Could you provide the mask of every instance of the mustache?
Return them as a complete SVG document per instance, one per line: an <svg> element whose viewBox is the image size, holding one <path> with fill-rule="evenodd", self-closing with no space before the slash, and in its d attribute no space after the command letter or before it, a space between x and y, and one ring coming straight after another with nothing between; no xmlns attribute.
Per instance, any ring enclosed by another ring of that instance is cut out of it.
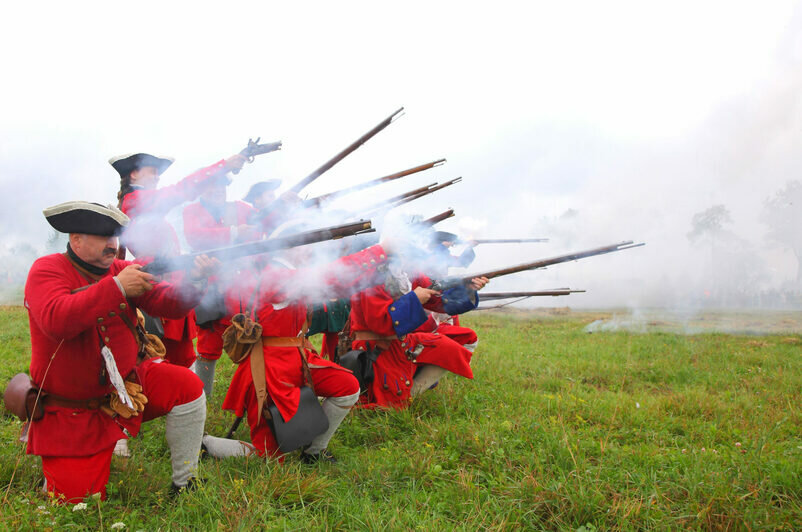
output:
<svg viewBox="0 0 802 532"><path fill-rule="evenodd" d="M115 254L115 256L117 252L117 248L115 247L106 247L105 249L104 247L103 253L104 255L109 254Z"/></svg>

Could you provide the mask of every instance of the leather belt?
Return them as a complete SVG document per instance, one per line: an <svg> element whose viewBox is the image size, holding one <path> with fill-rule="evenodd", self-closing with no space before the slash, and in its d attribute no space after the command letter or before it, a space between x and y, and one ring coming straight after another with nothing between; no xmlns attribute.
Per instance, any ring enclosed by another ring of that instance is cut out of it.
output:
<svg viewBox="0 0 802 532"><path fill-rule="evenodd" d="M303 337L262 337L262 342L264 346L277 347L301 347L310 349L314 348L309 340Z"/></svg>
<svg viewBox="0 0 802 532"><path fill-rule="evenodd" d="M47 393L49 394L43 394L43 404L49 406L57 406L80 409L97 410L102 406L108 404L109 395L87 399L71 399L55 395Z"/></svg>
<svg viewBox="0 0 802 532"><path fill-rule="evenodd" d="M354 336L356 341L388 341L399 340L399 336L390 336L380 335L372 331L355 331Z"/></svg>

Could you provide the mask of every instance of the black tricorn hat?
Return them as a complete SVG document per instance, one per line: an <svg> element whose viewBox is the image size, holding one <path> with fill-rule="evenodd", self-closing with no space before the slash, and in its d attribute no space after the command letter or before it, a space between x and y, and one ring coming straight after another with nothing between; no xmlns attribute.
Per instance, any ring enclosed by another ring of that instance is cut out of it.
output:
<svg viewBox="0 0 802 532"><path fill-rule="evenodd" d="M145 153L131 153L110 158L109 162L120 175L122 178L128 175L134 170L146 166L151 166L156 167L159 174L163 173L174 161L174 157L156 156Z"/></svg>
<svg viewBox="0 0 802 532"><path fill-rule="evenodd" d="M458 242L460 240L458 235L449 232L441 231L436 231L432 233L432 243L454 242Z"/></svg>
<svg viewBox="0 0 802 532"><path fill-rule="evenodd" d="M281 185L282 181L278 179L273 179L266 181L258 182L252 185L245 197L242 199L246 202L251 203L265 192L268 191L277 189Z"/></svg>
<svg viewBox="0 0 802 532"><path fill-rule="evenodd" d="M59 232L66 233L78 233L105 236L117 236L129 222L129 218L119 209L110 205L104 206L100 204L83 201L70 201L44 209L43 213L50 225Z"/></svg>

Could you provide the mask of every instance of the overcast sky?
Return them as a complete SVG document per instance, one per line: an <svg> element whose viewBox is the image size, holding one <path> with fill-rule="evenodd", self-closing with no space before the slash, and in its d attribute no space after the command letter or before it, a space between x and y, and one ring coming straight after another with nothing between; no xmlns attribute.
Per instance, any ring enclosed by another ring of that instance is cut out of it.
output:
<svg viewBox="0 0 802 532"><path fill-rule="evenodd" d="M392 5L380 2L149 2L15 3L4 6L0 20L3 80L0 86L0 224L3 228L0 253L22 240L41 248L50 230L40 213L45 206L77 198L114 204L120 180L106 161L113 155L137 151L171 155L177 160L162 178L172 184L195 169L239 151L250 137L284 141L283 151L262 157L236 177L229 197L240 197L254 181L277 177L295 182L402 105L407 114L304 191L314 195L445 156L447 165L374 192L379 197L463 175L463 183L412 205L427 217L453 206L459 216L441 227L480 237L549 236L551 243L510 248L480 247L475 270L631 239L648 242L645 248L528 274L502 285L536 289L556 284L589 289L588 295L571 296L571 305L638 304L655 284L685 283L702 269L686 236L692 214L725 203L733 214L733 231L759 246L776 285L794 276L796 263L786 250L760 242L765 229L757 220L763 201L790 179L800 179L802 71L802 12L799 1L768 2L698 1L652 2L408 2ZM557 220L570 208L580 213L571 219Z"/></svg>

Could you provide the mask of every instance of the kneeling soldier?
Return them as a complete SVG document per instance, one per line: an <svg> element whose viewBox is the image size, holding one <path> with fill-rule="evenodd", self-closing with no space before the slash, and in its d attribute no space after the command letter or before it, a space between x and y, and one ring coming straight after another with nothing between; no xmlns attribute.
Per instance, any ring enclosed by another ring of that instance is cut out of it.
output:
<svg viewBox="0 0 802 532"><path fill-rule="evenodd" d="M70 235L66 253L41 257L31 266L25 288L25 305L29 313L32 354L30 370L33 383L42 390L39 405L44 407L40 418L30 424L27 453L41 456L47 491L70 503L98 492L105 498L114 443L126 434L137 434L143 421L166 415L166 437L171 453L173 490L180 490L193 484L207 408L202 383L189 369L171 364L153 355L152 345L137 325L137 306L152 315L180 319L199 303L203 290L202 281L214 264L205 256L196 260L194 272L180 286L156 281L137 264L116 259L119 232L129 218L115 207L77 201L57 205L43 211L51 227Z"/></svg>

